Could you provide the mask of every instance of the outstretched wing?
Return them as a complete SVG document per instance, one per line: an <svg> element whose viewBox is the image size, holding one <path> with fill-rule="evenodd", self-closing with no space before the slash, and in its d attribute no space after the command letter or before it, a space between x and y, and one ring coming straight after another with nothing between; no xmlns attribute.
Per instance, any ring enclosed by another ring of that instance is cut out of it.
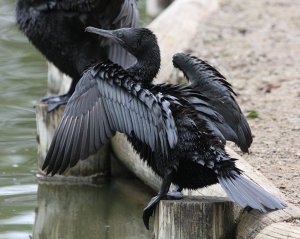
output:
<svg viewBox="0 0 300 239"><path fill-rule="evenodd" d="M210 122L216 127L214 128L225 137L223 138L234 142L246 153L252 142L252 136L250 128L247 121L235 99L235 94L230 85L222 75L214 68L205 62L195 57L183 53L179 53L173 56L173 62L174 66L182 70L187 79L192 82L191 87L195 90L199 91L203 96L207 98L206 102L210 105L211 109L217 112L219 120ZM203 111L202 102L197 103L198 99L195 97L190 99L190 101L195 104L197 110Z"/></svg>
<svg viewBox="0 0 300 239"><path fill-rule="evenodd" d="M116 131L121 132L136 138L150 147L152 151L157 151L167 156L169 148L173 148L177 142L177 133L173 117L169 108L169 102L159 95L154 95L148 90L143 88L139 83L135 83L127 73L119 66L109 63L98 65L84 73L67 105L60 124L55 133L43 166L43 170L47 168L47 173L55 174L56 172L63 173L67 167L73 167L80 159L84 159L94 153L114 135Z"/></svg>

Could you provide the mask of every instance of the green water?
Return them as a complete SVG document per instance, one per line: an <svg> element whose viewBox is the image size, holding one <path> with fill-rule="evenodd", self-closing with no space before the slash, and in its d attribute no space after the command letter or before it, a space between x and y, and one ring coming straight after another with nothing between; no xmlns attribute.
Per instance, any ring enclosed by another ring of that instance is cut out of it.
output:
<svg viewBox="0 0 300 239"><path fill-rule="evenodd" d="M37 186L35 177L36 167L35 117L35 112L33 107L37 99L45 94L46 78L46 65L45 61L39 53L30 45L25 37L20 33L15 25L14 12L14 1L10 0L1 0L0 7L0 113L0 239L21 238L28 238L32 231L32 226L34 222L34 211L36 204L36 198Z"/></svg>
<svg viewBox="0 0 300 239"><path fill-rule="evenodd" d="M40 186L39 191L43 190L43 196L38 205L37 198L37 192L38 188L37 181L35 176L37 167L36 137L35 114L34 106L37 100L46 94L46 83L47 67L45 59L35 50L24 36L18 29L15 24L14 11L14 0L1 0L0 5L0 125L0 239L29 239L33 234L33 227L36 215L34 211L43 211L47 206L41 204L46 201L45 196L50 189L46 187ZM143 227L141 220L142 209L149 196L145 197L137 206L128 199L129 203L122 205L116 198L127 198L131 196L124 192L124 186L126 189L126 184L116 187L114 183L105 186L102 190L103 194L109 194L114 199L113 202L121 204L118 212L123 212L127 208L132 212L128 218L124 218L124 222L118 220L118 213L114 213L116 219L111 219L112 216L106 217L110 219L106 222L100 222L107 228L113 228L113 221L117 220L120 225L124 224L130 218L137 218L136 227ZM96 199L91 201L100 200L98 188L90 189L83 187L82 190L87 190L91 196L95 195ZM96 238L118 238L108 229L106 229L107 235L100 235ZM40 232L47 231L47 227L51 227L51 225L41 225L40 220L36 227ZM84 218L78 218L78 220L89 220L89 215L85 215ZM140 192L139 185L130 191ZM39 238L52 238L49 234L45 236ZM98 202L105 207L112 206ZM142 238L141 234L137 234L136 238ZM148 235L145 229L140 232ZM108 204L112 200L105 198ZM81 190L79 187L75 193ZM92 217L98 218L97 214ZM76 238L72 236L67 238ZM65 235L69 232L65 231ZM94 211L89 209L90 212Z"/></svg>

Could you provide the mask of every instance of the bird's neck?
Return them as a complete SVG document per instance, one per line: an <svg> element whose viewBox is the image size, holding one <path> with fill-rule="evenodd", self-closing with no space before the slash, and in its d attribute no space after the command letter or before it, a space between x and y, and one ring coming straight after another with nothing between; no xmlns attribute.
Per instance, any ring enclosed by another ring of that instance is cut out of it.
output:
<svg viewBox="0 0 300 239"><path fill-rule="evenodd" d="M153 50L153 48L147 52L143 52L143 54L136 56L137 60L137 63L131 67L126 70L133 75L139 81L143 83L151 83L159 72L160 64L161 60L160 59L160 52L158 46L155 50L155 47Z"/></svg>

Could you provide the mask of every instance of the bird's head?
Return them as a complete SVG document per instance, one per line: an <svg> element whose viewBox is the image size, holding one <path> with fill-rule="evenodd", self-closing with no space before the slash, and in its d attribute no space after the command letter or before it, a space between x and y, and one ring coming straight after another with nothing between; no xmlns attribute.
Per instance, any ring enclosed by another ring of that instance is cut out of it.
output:
<svg viewBox="0 0 300 239"><path fill-rule="evenodd" d="M155 35L149 29L145 28L123 28L115 30L106 30L100 29L93 27L87 27L86 30L88 32L93 33L112 40L116 42L122 46L126 50L137 58L143 57L144 54L149 54L149 50L153 49L154 46L157 45L157 40Z"/></svg>

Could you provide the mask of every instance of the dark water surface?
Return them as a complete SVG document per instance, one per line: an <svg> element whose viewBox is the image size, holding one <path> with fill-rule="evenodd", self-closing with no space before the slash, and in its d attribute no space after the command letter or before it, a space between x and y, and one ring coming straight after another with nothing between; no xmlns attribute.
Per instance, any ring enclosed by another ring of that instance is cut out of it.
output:
<svg viewBox="0 0 300 239"><path fill-rule="evenodd" d="M126 238L126 232L129 238L145 238L148 234L141 224L142 209L149 197L144 195L140 185L127 187L127 183L115 181L101 186L95 187L88 186L44 185L39 185L39 205L37 201L37 193L38 187L36 178L37 166L35 111L34 106L37 100L41 98L46 92L47 65L45 59L31 45L15 25L14 10L14 0L1 0L0 5L0 239L29 239L33 234L33 226L36 216L38 220L35 226L34 238L58 238L63 231L65 238ZM90 229L93 228L94 236L86 234L86 237L79 233ZM81 198L85 201L75 200L71 201L72 198ZM57 212L58 207L67 211ZM135 225L128 232L128 225ZM61 200L57 200L64 195L68 194ZM65 226L62 232L61 225ZM87 229L82 231L81 227ZM68 197L68 202L64 201Z"/></svg>

